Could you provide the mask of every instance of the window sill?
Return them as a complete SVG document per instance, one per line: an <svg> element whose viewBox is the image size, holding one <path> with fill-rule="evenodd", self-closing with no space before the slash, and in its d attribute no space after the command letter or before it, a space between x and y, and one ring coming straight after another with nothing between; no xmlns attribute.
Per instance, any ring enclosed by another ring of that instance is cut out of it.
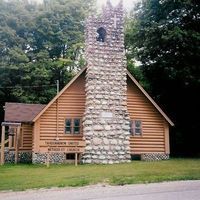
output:
<svg viewBox="0 0 200 200"><path fill-rule="evenodd" d="M81 134L68 134L64 133L64 136L69 136L78 137L83 136L82 132Z"/></svg>

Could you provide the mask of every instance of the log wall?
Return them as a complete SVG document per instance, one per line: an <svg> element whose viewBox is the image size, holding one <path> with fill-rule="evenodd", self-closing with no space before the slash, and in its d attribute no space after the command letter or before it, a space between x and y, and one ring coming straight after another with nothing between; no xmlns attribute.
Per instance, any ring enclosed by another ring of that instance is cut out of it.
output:
<svg viewBox="0 0 200 200"><path fill-rule="evenodd" d="M28 151L32 151L33 135L33 125L31 124L22 124L21 129L21 135L19 143L19 150Z"/></svg>
<svg viewBox="0 0 200 200"><path fill-rule="evenodd" d="M81 134L75 135L65 134L65 120L68 118L78 118L82 119L83 117L85 105L85 73L82 73L67 89L41 116L36 122L35 124L34 152L45 152L48 146L44 145L44 141L46 142L56 140L56 138L59 138L59 141L82 141L82 126L81 129Z"/></svg>
<svg viewBox="0 0 200 200"><path fill-rule="evenodd" d="M140 136L131 136L130 141L131 153L133 154L156 153L169 153L169 139L168 134L169 128L168 124L163 117L146 97L128 77L127 101L129 114L132 120L141 120L142 122L142 135Z"/></svg>
<svg viewBox="0 0 200 200"><path fill-rule="evenodd" d="M85 73L82 73L72 85L47 109L35 123L34 128L34 133L33 152L43 152L47 151L47 147L44 144L45 141L52 141L59 137L59 141L82 141L83 135L68 135L64 133L65 118L83 118L85 106ZM132 120L142 120L142 136L131 136L130 140L131 154L158 153L169 153L169 125L163 117L152 104L137 87L128 77L127 96L128 111Z"/></svg>

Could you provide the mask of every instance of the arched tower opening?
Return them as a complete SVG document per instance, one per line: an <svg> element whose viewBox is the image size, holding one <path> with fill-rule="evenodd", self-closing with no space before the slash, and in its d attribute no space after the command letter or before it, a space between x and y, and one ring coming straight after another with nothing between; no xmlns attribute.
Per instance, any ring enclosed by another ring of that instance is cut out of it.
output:
<svg viewBox="0 0 200 200"><path fill-rule="evenodd" d="M97 35L98 33L97 37L97 41L101 42L105 42L106 38L106 30L102 27L101 27L97 29Z"/></svg>

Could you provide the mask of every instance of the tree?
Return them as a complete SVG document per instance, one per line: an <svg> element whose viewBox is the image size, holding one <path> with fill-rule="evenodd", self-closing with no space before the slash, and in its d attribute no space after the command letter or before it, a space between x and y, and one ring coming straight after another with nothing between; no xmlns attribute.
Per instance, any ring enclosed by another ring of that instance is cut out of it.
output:
<svg viewBox="0 0 200 200"><path fill-rule="evenodd" d="M198 119L199 111L199 104L200 100L197 94L200 90L200 68L198 63L200 55L200 14L199 16L200 6L199 1L195 0L144 0L135 8L135 18L136 22L134 28L138 31L134 31L131 37L132 53L137 56L137 59L142 62L142 70L150 85L150 91L154 97L163 107L171 117L175 124L175 128L171 136L172 152L176 155L199 155L200 151L198 139L199 125Z"/></svg>
<svg viewBox="0 0 200 200"><path fill-rule="evenodd" d="M0 122L3 117L3 106L6 101L10 101L34 103L48 103L51 98L56 94L56 80L60 80L60 89L64 86L84 64L82 57L82 51L84 39L84 20L90 12L94 10L94 4L95 0L89 0L85 1L79 0L45 0L43 4L31 3L34 1L20 0L16 0L8 1L0 0Z"/></svg>
<svg viewBox="0 0 200 200"><path fill-rule="evenodd" d="M136 22L132 13L127 13L126 17L125 18L125 46L127 62L127 68L129 71L137 80L146 90L148 90L150 86L142 71L140 64L138 64L136 59L134 58L136 57L135 54L133 47L133 36L136 32L135 25Z"/></svg>

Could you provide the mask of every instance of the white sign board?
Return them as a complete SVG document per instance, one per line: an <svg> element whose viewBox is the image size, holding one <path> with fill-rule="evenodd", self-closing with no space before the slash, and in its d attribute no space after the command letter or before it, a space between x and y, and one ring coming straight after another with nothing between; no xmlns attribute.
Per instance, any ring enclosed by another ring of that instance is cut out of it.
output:
<svg viewBox="0 0 200 200"><path fill-rule="evenodd" d="M113 113L109 112L102 112L101 115L102 118L112 118L113 117Z"/></svg>

